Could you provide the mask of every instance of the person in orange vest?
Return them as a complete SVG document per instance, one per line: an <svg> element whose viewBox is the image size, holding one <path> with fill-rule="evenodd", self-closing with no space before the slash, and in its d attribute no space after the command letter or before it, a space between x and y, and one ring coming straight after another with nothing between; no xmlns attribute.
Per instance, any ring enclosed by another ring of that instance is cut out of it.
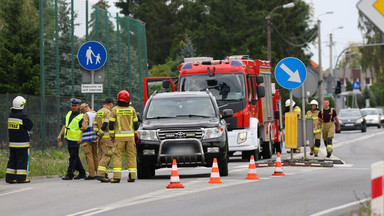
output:
<svg viewBox="0 0 384 216"><path fill-rule="evenodd" d="M111 157L113 153L113 144L110 139L108 126L109 122L110 114L114 104L113 98L108 98L104 100L104 104L102 109L98 110L94 121L93 122L93 128L97 135L97 140L99 144L99 163L96 178L102 182L110 182L107 173L107 167L110 161Z"/></svg>
<svg viewBox="0 0 384 216"><path fill-rule="evenodd" d="M323 105L324 109L320 110L317 121L316 120L315 130L317 130L321 119L323 123L322 130L323 138L327 151L327 157L329 158L331 155L333 151L332 140L334 136L335 128L334 120L335 122L335 119L338 126L337 127L337 131L340 131L340 125L336 112L333 108L330 108L330 103L328 99L324 99Z"/></svg>
<svg viewBox="0 0 384 216"><path fill-rule="evenodd" d="M93 122L96 116L96 112L90 108L88 104L84 103L80 105L80 110L82 114L83 112L83 120L81 128L80 128L82 132L82 138L78 141L78 145L79 144L83 143L83 150L86 157L86 159L88 167L89 175L84 179L87 180L91 180L96 179L96 174L98 166L97 144L96 139L96 134L93 130Z"/></svg>
<svg viewBox="0 0 384 216"><path fill-rule="evenodd" d="M318 107L318 102L315 100L310 101L311 109L307 111L306 116L306 118L312 118L313 120L313 128L315 129L316 122L318 118L319 110L317 109ZM314 155L316 157L318 156L319 146L320 148L321 133L321 129L316 129L318 130L314 130L314 141L315 141L314 145L310 147L310 155Z"/></svg>
<svg viewBox="0 0 384 216"><path fill-rule="evenodd" d="M109 133L112 141L115 145L113 156L114 160L113 167L113 179L111 179L111 183L119 183L121 178L122 166L122 157L125 150L127 153L128 167L129 173L128 178L128 182L135 182L137 169L136 158L137 153L136 149L135 138L135 132L138 128L139 124L136 112L134 108L129 105L130 101L130 96L129 91L123 90L118 93L117 102L116 106L112 109L109 121Z"/></svg>
<svg viewBox="0 0 384 216"><path fill-rule="evenodd" d="M11 184L16 183L29 183L31 179L27 179L29 160L29 154L30 140L29 131L31 131L33 127L33 123L23 111L26 100L21 96L17 96L13 101L13 106L9 115L8 120L9 146L9 158L7 166L6 177L6 182Z"/></svg>

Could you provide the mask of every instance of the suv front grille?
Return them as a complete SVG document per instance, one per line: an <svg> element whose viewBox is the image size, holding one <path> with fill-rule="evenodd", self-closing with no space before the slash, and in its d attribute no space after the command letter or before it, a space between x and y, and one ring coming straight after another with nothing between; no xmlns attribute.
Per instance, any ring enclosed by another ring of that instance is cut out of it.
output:
<svg viewBox="0 0 384 216"><path fill-rule="evenodd" d="M202 136L203 133L201 129L192 129L190 130L160 130L158 133L159 138L162 142L162 140L171 139L184 139L193 138L201 140Z"/></svg>

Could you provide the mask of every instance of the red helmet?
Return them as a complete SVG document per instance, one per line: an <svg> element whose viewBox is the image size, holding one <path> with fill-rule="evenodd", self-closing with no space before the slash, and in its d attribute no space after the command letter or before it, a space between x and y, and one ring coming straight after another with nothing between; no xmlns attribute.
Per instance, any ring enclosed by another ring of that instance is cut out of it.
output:
<svg viewBox="0 0 384 216"><path fill-rule="evenodd" d="M128 91L124 90L120 91L118 94L117 101L122 101L128 103L129 103L130 99L130 95Z"/></svg>

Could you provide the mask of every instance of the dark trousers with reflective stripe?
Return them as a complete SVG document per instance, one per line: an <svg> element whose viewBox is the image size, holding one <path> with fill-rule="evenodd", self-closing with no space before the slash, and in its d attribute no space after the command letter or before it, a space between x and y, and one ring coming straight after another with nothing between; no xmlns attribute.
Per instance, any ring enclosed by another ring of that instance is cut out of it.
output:
<svg viewBox="0 0 384 216"><path fill-rule="evenodd" d="M7 166L6 180L26 180L28 164L28 147L26 148L14 148L10 147L10 151L9 160Z"/></svg>
<svg viewBox="0 0 384 216"><path fill-rule="evenodd" d="M68 141L68 150L70 155L69 162L69 164L67 172L68 175L74 175L72 174L76 171L79 171L79 174L85 175L86 174L79 157L79 146L75 141ZM77 146L73 145L69 145L71 144L69 142L75 142Z"/></svg>

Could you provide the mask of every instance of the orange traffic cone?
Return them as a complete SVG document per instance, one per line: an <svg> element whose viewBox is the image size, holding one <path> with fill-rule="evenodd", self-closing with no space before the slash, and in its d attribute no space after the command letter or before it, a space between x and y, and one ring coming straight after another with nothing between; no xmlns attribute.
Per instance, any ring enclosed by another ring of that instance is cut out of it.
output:
<svg viewBox="0 0 384 216"><path fill-rule="evenodd" d="M170 180L170 184L165 188L184 188L184 187L180 182L180 180L177 168L176 159L173 159L172 168L171 176Z"/></svg>
<svg viewBox="0 0 384 216"><path fill-rule="evenodd" d="M244 179L259 179L258 175L257 177L255 162L254 159L254 155L251 155L249 167L248 176Z"/></svg>
<svg viewBox="0 0 384 216"><path fill-rule="evenodd" d="M208 183L214 184L218 183L222 183L222 181L220 179L220 175L218 166L217 161L217 160L215 157L213 161L211 173L210 180Z"/></svg>
<svg viewBox="0 0 384 216"><path fill-rule="evenodd" d="M275 167L274 174L271 175L275 176L285 176L284 172L283 174L281 159L280 156L280 152L277 152L277 156L275 164Z"/></svg>

